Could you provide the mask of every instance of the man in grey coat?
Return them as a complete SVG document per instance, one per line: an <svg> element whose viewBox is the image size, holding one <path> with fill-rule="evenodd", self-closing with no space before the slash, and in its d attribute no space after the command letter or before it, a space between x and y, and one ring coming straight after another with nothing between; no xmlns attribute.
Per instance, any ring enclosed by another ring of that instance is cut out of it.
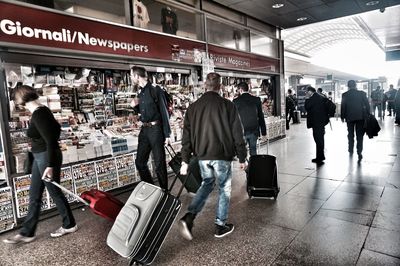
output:
<svg viewBox="0 0 400 266"><path fill-rule="evenodd" d="M364 125L366 117L370 112L370 108L367 97L365 92L358 91L356 87L356 82L353 80L348 80L348 86L349 90L342 95L341 110L341 118L342 122L346 121L348 130L348 151L351 156L353 154L354 144L354 131L356 132L357 144L357 151L359 162L363 158L362 154L363 146L363 137L365 132Z"/></svg>

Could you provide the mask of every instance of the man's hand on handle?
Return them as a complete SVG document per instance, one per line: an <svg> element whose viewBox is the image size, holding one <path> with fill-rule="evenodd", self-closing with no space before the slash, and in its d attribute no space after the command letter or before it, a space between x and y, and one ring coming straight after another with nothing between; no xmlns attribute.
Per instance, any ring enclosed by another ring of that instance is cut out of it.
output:
<svg viewBox="0 0 400 266"><path fill-rule="evenodd" d="M180 172L181 175L187 175L188 171L188 166L190 165L186 164L188 163L182 162Z"/></svg>

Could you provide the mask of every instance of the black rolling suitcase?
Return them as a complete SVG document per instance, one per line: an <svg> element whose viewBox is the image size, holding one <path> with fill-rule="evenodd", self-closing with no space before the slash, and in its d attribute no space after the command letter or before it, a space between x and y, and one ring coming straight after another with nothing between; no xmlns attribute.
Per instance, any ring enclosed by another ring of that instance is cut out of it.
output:
<svg viewBox="0 0 400 266"><path fill-rule="evenodd" d="M192 157L189 163L189 177L188 175L187 180L185 183L185 187L187 191L195 194L200 187L202 182L202 179L199 165L198 160L196 157ZM179 152L176 153L171 145L168 146L166 146L166 149L171 156L171 160L168 164L174 172L180 179L183 184L182 176L181 178L180 171L182 160L181 153Z"/></svg>
<svg viewBox="0 0 400 266"><path fill-rule="evenodd" d="M293 110L293 123L296 124L300 123L301 115L301 114L299 110L295 110L294 112Z"/></svg>
<svg viewBox="0 0 400 266"><path fill-rule="evenodd" d="M108 235L107 240L107 244L116 252L122 256L129 259L129 265L148 265L153 262L161 247L180 210L182 205L179 198L184 187L185 179L176 197L174 196L169 191L165 191L160 188L148 183L142 181L137 186L122 209ZM171 186L171 190L175 183L177 178L175 178Z"/></svg>
<svg viewBox="0 0 400 266"><path fill-rule="evenodd" d="M278 183L277 176L277 167L276 156L268 155L267 151L267 155L254 155L250 157L248 168L246 172L247 174L247 191L250 198L257 197L272 197L276 199L280 190ZM269 145L269 140L266 144Z"/></svg>

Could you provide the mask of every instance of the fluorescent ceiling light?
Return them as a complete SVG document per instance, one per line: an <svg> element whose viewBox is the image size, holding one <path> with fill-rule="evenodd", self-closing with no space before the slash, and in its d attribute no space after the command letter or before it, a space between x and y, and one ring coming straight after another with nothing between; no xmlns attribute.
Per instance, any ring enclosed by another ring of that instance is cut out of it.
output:
<svg viewBox="0 0 400 266"><path fill-rule="evenodd" d="M277 3L273 5L272 4L272 8L276 9L280 8L284 6L285 5L281 3Z"/></svg>
<svg viewBox="0 0 400 266"><path fill-rule="evenodd" d="M367 2L366 5L369 6L373 6L379 4L379 1L369 1L371 2Z"/></svg>
<svg viewBox="0 0 400 266"><path fill-rule="evenodd" d="M297 21L304 21L308 19L307 17L301 17L297 18Z"/></svg>

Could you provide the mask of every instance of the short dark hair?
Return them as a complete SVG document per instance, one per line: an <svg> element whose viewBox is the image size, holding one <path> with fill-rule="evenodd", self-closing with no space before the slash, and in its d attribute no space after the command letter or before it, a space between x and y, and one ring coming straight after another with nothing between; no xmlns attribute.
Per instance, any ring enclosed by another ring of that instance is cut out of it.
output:
<svg viewBox="0 0 400 266"><path fill-rule="evenodd" d="M131 68L131 73L134 74L134 73L138 75L138 76L143 78L147 78L147 73L144 67L134 66L132 67Z"/></svg>
<svg viewBox="0 0 400 266"><path fill-rule="evenodd" d="M349 80L347 85L348 85L349 88L356 88L356 82L353 80Z"/></svg>
<svg viewBox="0 0 400 266"><path fill-rule="evenodd" d="M310 91L314 93L316 92L315 88L311 87L313 86L308 86L307 89L307 91Z"/></svg>
<svg viewBox="0 0 400 266"><path fill-rule="evenodd" d="M322 88L318 88L317 91L321 93L323 91Z"/></svg>
<svg viewBox="0 0 400 266"><path fill-rule="evenodd" d="M238 88L246 92L250 91L249 90L249 87L247 83L245 82L241 82L238 84Z"/></svg>
<svg viewBox="0 0 400 266"><path fill-rule="evenodd" d="M16 95L20 96L21 100L22 100L22 104L36 100L40 97L39 96L36 90L30 86L26 85L22 85L14 89L13 94L13 99L15 100Z"/></svg>
<svg viewBox="0 0 400 266"><path fill-rule="evenodd" d="M288 89L288 94L291 94L292 93L292 89Z"/></svg>
<svg viewBox="0 0 400 266"><path fill-rule="evenodd" d="M206 90L219 91L220 89L220 82L221 76L217 73L213 72L208 74L207 75L205 83L205 86Z"/></svg>

